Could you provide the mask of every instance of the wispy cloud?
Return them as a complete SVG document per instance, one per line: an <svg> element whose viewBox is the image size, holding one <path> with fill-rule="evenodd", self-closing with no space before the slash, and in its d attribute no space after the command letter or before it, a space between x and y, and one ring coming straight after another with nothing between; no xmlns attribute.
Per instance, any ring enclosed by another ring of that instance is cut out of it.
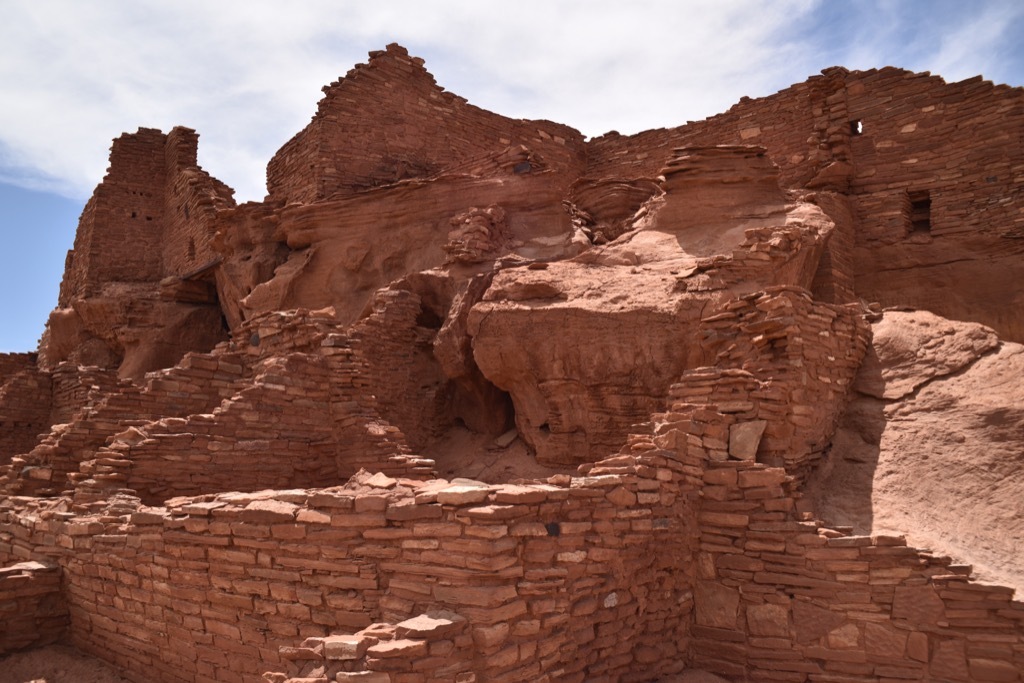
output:
<svg viewBox="0 0 1024 683"><path fill-rule="evenodd" d="M322 87L390 41L398 41L425 60L440 84L478 105L514 117L549 118L577 127L588 135L674 125L720 112L744 95L766 95L847 58L862 68L888 63L957 73L997 61L1020 11L1007 2L985 2L970 20L941 25L923 46L907 39L914 18L906 10L915 6L927 15L931 3L717 0L561 0L525 0L515 3L393 1L376 3L311 0L286 5L268 0L195 0L80 3L76 0L8 0L0 12L0 179L84 198L103 175L110 138L139 127L193 126L201 133L200 162L212 173L237 189L242 200L262 198L265 165L275 150L310 120ZM836 19L837 8L859 8L856 23Z"/></svg>

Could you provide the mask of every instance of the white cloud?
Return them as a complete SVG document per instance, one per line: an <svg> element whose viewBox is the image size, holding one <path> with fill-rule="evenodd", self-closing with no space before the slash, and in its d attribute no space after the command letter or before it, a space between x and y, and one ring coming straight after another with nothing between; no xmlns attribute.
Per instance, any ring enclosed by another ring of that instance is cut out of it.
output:
<svg viewBox="0 0 1024 683"><path fill-rule="evenodd" d="M310 120L323 87L388 42L399 42L424 59L439 84L488 109L513 117L550 118L595 136L613 128L625 133L682 123L723 111L744 95L761 96L800 81L833 62L821 63L822 37L807 30L815 17L837 6L821 0L688 0L561 0L521 0L515 3L409 0L373 3L314 0L285 4L268 0L190 0L81 3L77 0L8 0L4 5L0 41L0 179L52 189L84 198L103 176L110 139L140 126L168 129L180 123L200 131L200 161L207 170L239 191L239 199L261 199L265 166L273 152ZM962 56L958 49L973 42L969 33L986 27L979 14L979 24L940 38L934 60L951 68L978 60L978 52ZM845 53L872 67L891 45L906 16L894 11L892 31L884 30ZM1004 15L984 15L997 24L1008 20ZM876 3L880 13L893 3Z"/></svg>
<svg viewBox="0 0 1024 683"><path fill-rule="evenodd" d="M980 11L969 12L964 22L950 22L955 28L942 36L937 42L937 48L927 57L931 70L945 77L948 83L982 74L991 79L997 72L1001 74L1008 43L1019 49L1021 40L1020 29L1024 27L1024 5L1013 3L997 3L979 8Z"/></svg>

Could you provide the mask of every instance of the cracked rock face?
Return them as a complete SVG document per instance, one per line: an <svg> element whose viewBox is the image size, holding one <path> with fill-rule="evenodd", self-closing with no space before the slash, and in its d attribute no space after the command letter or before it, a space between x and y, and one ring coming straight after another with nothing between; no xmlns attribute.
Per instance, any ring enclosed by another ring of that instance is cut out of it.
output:
<svg viewBox="0 0 1024 683"><path fill-rule="evenodd" d="M837 433L829 459L808 486L817 511L832 522L853 525L858 533L905 533L912 543L970 559L982 578L1024 589L1024 576L1018 558L1024 556L1024 519L1020 514L1024 491L1024 455L1019 446L1024 430L1024 387L1018 382L1024 371L1024 346L1010 342L1000 343L992 330L981 325L946 320L930 313L889 311L875 324L873 349L854 383L855 395Z"/></svg>
<svg viewBox="0 0 1024 683"><path fill-rule="evenodd" d="M617 450L633 424L642 422L662 406L670 384L685 370L711 362L696 333L702 319L738 294L784 283L808 287L832 224L814 205L788 203L778 185L777 170L758 147L718 147L679 150L664 174L663 192L639 211L631 230L607 245L592 248L572 259L501 271L468 319L474 357L485 378L512 396L518 430L542 463L571 465L595 460Z"/></svg>

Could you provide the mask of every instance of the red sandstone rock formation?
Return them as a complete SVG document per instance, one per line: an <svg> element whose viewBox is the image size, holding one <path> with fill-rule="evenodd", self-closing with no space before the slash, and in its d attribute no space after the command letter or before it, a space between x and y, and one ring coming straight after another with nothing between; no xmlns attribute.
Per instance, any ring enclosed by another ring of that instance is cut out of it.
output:
<svg viewBox="0 0 1024 683"><path fill-rule="evenodd" d="M724 114L681 127L591 140L558 123L506 119L440 89L421 61L393 44L328 87L312 121L270 160L266 201L235 206L229 189L197 167L195 132L142 130L114 141L110 170L84 210L57 304L37 354L0 354L0 565L0 654L65 638L139 681L403 682L716 680L871 682L898 680L1019 681L1024 667L1024 608L1010 588L977 582L966 563L977 563L984 577L1021 587L1024 417L1020 413L1024 325L1020 314L1024 92L974 79L957 84L889 68L861 73L834 68L768 98L745 99Z"/></svg>

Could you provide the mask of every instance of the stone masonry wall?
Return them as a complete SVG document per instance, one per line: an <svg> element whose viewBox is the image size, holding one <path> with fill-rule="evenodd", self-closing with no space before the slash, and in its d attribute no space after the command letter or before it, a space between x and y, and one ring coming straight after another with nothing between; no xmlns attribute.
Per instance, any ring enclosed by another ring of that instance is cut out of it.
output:
<svg viewBox="0 0 1024 683"><path fill-rule="evenodd" d="M1024 170L1024 144L1017 133L1024 124L1024 89L992 84L978 77L947 84L941 78L892 68L852 72L836 67L766 98L744 99L723 114L675 128L648 131L630 136L610 134L588 141L588 177L655 178L676 147L730 144L763 145L780 169L782 186L832 190L847 195L854 228L852 251L834 258L848 260L857 296L885 305L925 308L945 317L977 321L995 328L1004 339L1024 341L1024 328L1015 312L1024 297L1016 283L1022 281L1021 255L1024 251L1024 196L1021 189ZM840 223L842 215L822 205ZM1001 291L997 301L990 292Z"/></svg>
<svg viewBox="0 0 1024 683"><path fill-rule="evenodd" d="M422 482L361 473L343 488L210 495L169 501L168 507L146 508L135 499L115 496L95 516L73 517L60 502L9 498L0 512L0 562L48 556L64 567L74 643L115 663L139 681L256 681L261 667L300 674L304 683L326 681L316 667L342 667L342 680L403 681L447 680L514 681L644 681L694 666L744 680L869 683L898 680L1018 681L1024 655L1024 604L1012 601L1012 590L971 582L968 569L891 537L852 537L812 519L785 470L745 460L717 460L721 434L706 427L729 427L734 416L707 404L697 424L691 411L664 416L656 433L632 436L620 455L581 468L580 477L560 476L532 485L490 485L472 482ZM458 672L444 671L423 638L399 636L396 627L418 615L443 613L464 620L472 642L456 637L441 652L458 654ZM356 641L366 647L352 660L327 655Z"/></svg>
<svg viewBox="0 0 1024 683"><path fill-rule="evenodd" d="M12 458L17 454L31 449L38 440L38 435L46 431L50 424L52 382L49 374L32 367L15 374L0 386L0 470L11 462Z"/></svg>
<svg viewBox="0 0 1024 683"><path fill-rule="evenodd" d="M786 492L793 483L783 470L734 461L711 463L704 476L704 500L699 518L701 534L691 657L695 666L745 680L810 681L1018 681L1024 668L1024 603L1012 601L1013 589L970 581L970 567L954 566L949 558L907 546L904 537L851 535L793 515L794 495Z"/></svg>
<svg viewBox="0 0 1024 683"><path fill-rule="evenodd" d="M61 641L66 635L69 623L68 611L61 592L61 569L56 565L30 561L0 567L0 657L19 650L38 647Z"/></svg>
<svg viewBox="0 0 1024 683"><path fill-rule="evenodd" d="M785 188L803 186L822 168L835 160L838 141L829 137L843 132L830 129L827 111L827 100L838 85L832 75L820 75L764 98L745 98L722 114L674 128L649 130L628 137L612 132L587 142L588 160L586 175L593 178L656 178L671 158L675 148L710 145L743 144L764 146L780 169L780 184Z"/></svg>
<svg viewBox="0 0 1024 683"><path fill-rule="evenodd" d="M432 610L447 610L465 617L476 650L471 665L481 681L582 681L641 680L681 669L692 605L690 582L695 497L683 492L694 487L699 469L643 443L632 456L621 456L594 467L586 476L527 486L418 482L362 474L344 488L217 495L171 501L170 508L145 508L118 496L97 516L73 518L38 500L26 510L0 512L0 561L52 553L65 570L74 644L117 665L136 681L251 681L283 659L278 648L297 645L304 638L356 632L377 621L396 623Z"/></svg>
<svg viewBox="0 0 1024 683"><path fill-rule="evenodd" d="M40 370L32 363L27 363L26 369L4 378L0 385L0 477L5 466L10 464L19 454L29 452L53 425L69 421L73 413L85 400L90 391L107 389L117 380L112 372L97 367L82 367L63 364L51 372ZM24 354L34 360L34 354Z"/></svg>
<svg viewBox="0 0 1024 683"><path fill-rule="evenodd" d="M98 185L81 216L73 250L69 255L58 303L59 307L68 307L73 299L94 295L104 283L112 281L159 281L163 209L163 187L166 173L164 155L166 136L157 129L140 128L136 133L122 135L112 142L109 170L102 183Z"/></svg>
<svg viewBox="0 0 1024 683"><path fill-rule="evenodd" d="M73 251L69 255L59 298L59 307L68 307L73 300L96 295L104 284L114 282L157 282L167 273L185 274L203 260L212 258L209 246L213 209L232 207L231 190L201 170L196 164L198 137L190 128L177 127L167 134L155 129L140 128L135 134L123 134L112 143L108 173L87 204L81 217ZM194 242L191 259L187 243L190 239Z"/></svg>
<svg viewBox="0 0 1024 683"><path fill-rule="evenodd" d="M51 371L52 387L52 403L49 421L51 425L61 424L71 422L78 411L89 402L91 395L107 394L113 392L119 383L114 370L92 366L80 366L69 363L61 363Z"/></svg>
<svg viewBox="0 0 1024 683"><path fill-rule="evenodd" d="M135 491L146 503L158 503L167 498L220 491L331 485L344 481L337 471L329 400L330 372L323 359L301 353L263 361L255 370L253 381L211 412L158 420L118 436L96 454L96 460L83 466L84 483L102 473L107 484L115 484L120 474L123 486Z"/></svg>
<svg viewBox="0 0 1024 683"><path fill-rule="evenodd" d="M419 296L409 291L395 289L376 292L371 301L372 312L353 326L351 334L367 361L368 388L375 396L381 415L402 429L412 448L422 448L452 425L450 388L440 366L434 358L432 341L438 330L422 326L418 320L423 307Z"/></svg>
<svg viewBox="0 0 1024 683"><path fill-rule="evenodd" d="M162 248L162 274L167 275L185 276L214 261L217 256L212 247L217 212L234 206L233 190L201 169L197 161L198 136L194 130L176 126L167 136L165 156L168 180L165 187L164 236ZM212 272L209 277L212 283Z"/></svg>
<svg viewBox="0 0 1024 683"><path fill-rule="evenodd" d="M141 424L164 417L182 417L189 414L207 412L236 391L236 385L246 372L241 356L222 352L215 354L188 354L178 366L151 374L142 386L125 380L112 387L101 386L84 401L80 409L68 423L52 428L41 440L20 451L7 474L0 472L0 490L17 495L55 495L69 488L68 475L77 473L82 462L90 459L114 435L136 424Z"/></svg>
<svg viewBox="0 0 1024 683"><path fill-rule="evenodd" d="M857 220L854 207L848 196L832 192L817 192L807 196L807 201L818 205L829 217L835 225L820 259L818 269L811 287L813 296L816 300L841 304L857 301L854 277L854 247L856 238Z"/></svg>
<svg viewBox="0 0 1024 683"><path fill-rule="evenodd" d="M33 368L36 363L36 353L0 353L0 387L13 376L25 370Z"/></svg>
<svg viewBox="0 0 1024 683"><path fill-rule="evenodd" d="M437 611L431 615L425 614L394 624L374 624L354 634L305 639L299 647L281 647L282 657L288 660L290 676L283 672L265 673L264 678L272 683L284 683L290 679L326 677L327 681L373 683L391 683L392 676L427 683L471 683L477 679L471 665L475 654L474 637L467 631L465 619L453 612Z"/></svg>
<svg viewBox="0 0 1024 683"><path fill-rule="evenodd" d="M267 174L270 200L310 203L333 195L392 183L405 178L424 177L509 147L523 145L557 168L583 167L583 135L571 128L549 122L508 119L467 104L464 99L443 90L423 67L421 59L410 57L403 47L389 44L387 50L371 53L369 63L355 67L342 79L324 88L325 94L311 123L281 148L268 165Z"/></svg>
<svg viewBox="0 0 1024 683"><path fill-rule="evenodd" d="M806 476L828 445L871 336L860 305L839 306L812 301L808 293L795 287L777 287L738 298L701 321L702 344L716 355L715 365L688 370L669 391L671 417L655 416L656 429L671 429L680 419L713 445L709 455L714 461L738 458L782 466L800 481ZM718 411L728 416L724 422L716 423ZM715 420L707 424L708 414Z"/></svg>
<svg viewBox="0 0 1024 683"><path fill-rule="evenodd" d="M738 680L853 683L877 683L901 680L958 681L1019 681L1024 670L1024 603L1013 600L1013 589L973 582L970 567L907 545L903 536L850 536L847 529L831 529L813 517L797 491L799 482L782 468L715 455L733 422L733 415L707 403L697 416L690 407L661 417L661 429L654 435L633 439L704 461L697 523L700 533L694 589L695 605L688 664Z"/></svg>
<svg viewBox="0 0 1024 683"><path fill-rule="evenodd" d="M1018 285L1024 274L1024 142L1019 132L1024 126L1024 89L994 86L978 77L947 85L938 77L889 69L874 71L849 73L845 81L850 119L863 122L863 134L851 138L854 167L850 190L859 220L854 266L859 295L882 305L924 308L944 317L975 321L995 328L1005 340L1024 341L1024 325L1016 311L1024 301L1024 293Z"/></svg>
<svg viewBox="0 0 1024 683"><path fill-rule="evenodd" d="M225 491L338 485L364 467L402 476L430 476L433 462L410 455L401 432L380 417L365 379L367 365L347 335L331 332L330 318L301 313L275 316L254 325L260 346L248 349L265 357L253 361L252 378L231 384L231 394L211 410L139 423L114 436L69 478L76 483L76 503L98 501L115 490L128 490L152 504L171 497ZM320 342L314 354L285 350L290 347L307 348Z"/></svg>

